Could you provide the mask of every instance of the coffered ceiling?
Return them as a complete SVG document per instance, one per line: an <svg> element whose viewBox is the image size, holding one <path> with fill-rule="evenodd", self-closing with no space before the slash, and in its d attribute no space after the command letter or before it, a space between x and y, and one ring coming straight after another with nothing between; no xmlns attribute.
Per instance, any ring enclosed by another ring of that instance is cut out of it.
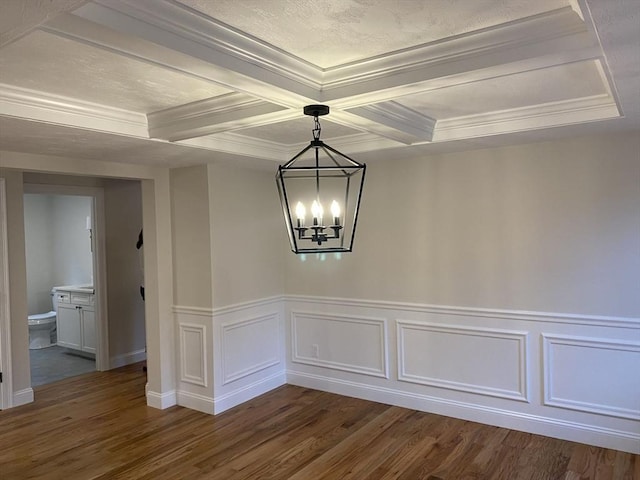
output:
<svg viewBox="0 0 640 480"><path fill-rule="evenodd" d="M640 4L634 0L254 0L28 0L0 1L0 149L123 162L181 166L223 159L269 166L286 161L311 139L312 120L301 113L304 105L318 103L330 105L331 115L322 118L322 138L332 146L365 162L367 158L389 158L623 130L640 130Z"/></svg>

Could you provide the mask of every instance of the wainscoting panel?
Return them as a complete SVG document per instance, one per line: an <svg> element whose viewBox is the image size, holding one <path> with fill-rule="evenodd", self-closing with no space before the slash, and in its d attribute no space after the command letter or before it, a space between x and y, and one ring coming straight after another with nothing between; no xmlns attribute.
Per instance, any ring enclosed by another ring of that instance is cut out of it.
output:
<svg viewBox="0 0 640 480"><path fill-rule="evenodd" d="M527 333L519 331L473 328L451 327L441 325L402 321L397 321L398 339L398 379L402 381L521 401L528 401Z"/></svg>
<svg viewBox="0 0 640 480"><path fill-rule="evenodd" d="M198 325L183 323L179 323L180 359L180 381L204 387L207 387L207 368L206 329L206 325Z"/></svg>
<svg viewBox="0 0 640 480"><path fill-rule="evenodd" d="M277 313L269 315L245 319L241 321L222 323L222 366L223 372L222 385L227 384L269 368L280 363L281 342L280 338L279 319Z"/></svg>
<svg viewBox="0 0 640 480"><path fill-rule="evenodd" d="M213 330L213 309L188 306L174 306L176 329L176 340L178 355L176 368L178 384L174 396L178 405L212 414L213 410Z"/></svg>
<svg viewBox="0 0 640 480"><path fill-rule="evenodd" d="M640 371L640 319L545 312L514 311L294 295L283 298L287 340L287 382L292 384L553 437L640 454L640 377L636 372Z"/></svg>
<svg viewBox="0 0 640 480"><path fill-rule="evenodd" d="M386 324L384 319L358 316L332 315L317 313L293 311L291 315L292 357L293 362L384 378L388 378L387 343Z"/></svg>
<svg viewBox="0 0 640 480"><path fill-rule="evenodd" d="M635 420L640 420L640 343L607 340L566 336L547 335L543 335L544 369L544 401L545 405Z"/></svg>
<svg viewBox="0 0 640 480"><path fill-rule="evenodd" d="M284 350L283 302L281 297L275 297L233 305L214 310L212 320L214 328L213 348L214 378L214 396L213 403L214 413L219 413L264 393L285 383Z"/></svg>

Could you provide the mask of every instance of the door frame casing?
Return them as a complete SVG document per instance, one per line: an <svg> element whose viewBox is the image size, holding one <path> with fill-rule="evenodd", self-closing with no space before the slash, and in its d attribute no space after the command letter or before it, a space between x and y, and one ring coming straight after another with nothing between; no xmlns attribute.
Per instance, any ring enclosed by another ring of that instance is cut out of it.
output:
<svg viewBox="0 0 640 480"><path fill-rule="evenodd" d="M3 380L0 384L0 410L9 408L13 406L13 391L12 374L11 351L10 292L8 260L8 224L6 202L6 187L4 178L0 178L0 370L3 376Z"/></svg>

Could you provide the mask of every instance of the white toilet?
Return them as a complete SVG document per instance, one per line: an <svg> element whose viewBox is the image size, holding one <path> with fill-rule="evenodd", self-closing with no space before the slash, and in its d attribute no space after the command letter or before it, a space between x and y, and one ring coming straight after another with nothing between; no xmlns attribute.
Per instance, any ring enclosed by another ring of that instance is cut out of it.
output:
<svg viewBox="0 0 640 480"><path fill-rule="evenodd" d="M46 313L30 315L28 316L29 334L29 349L39 349L49 347L55 344L51 343L51 339L53 332L56 327L56 311L51 311Z"/></svg>

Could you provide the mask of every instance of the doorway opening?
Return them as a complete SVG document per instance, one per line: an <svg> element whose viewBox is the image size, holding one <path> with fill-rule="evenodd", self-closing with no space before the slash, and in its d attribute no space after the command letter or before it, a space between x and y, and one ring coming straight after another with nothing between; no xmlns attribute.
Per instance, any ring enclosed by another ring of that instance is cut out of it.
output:
<svg viewBox="0 0 640 480"><path fill-rule="evenodd" d="M30 370L32 387L49 383L80 374L95 371L98 366L103 335L102 320L99 310L100 299L94 278L100 248L94 237L96 216L99 208L97 198L102 192L66 187L60 190L54 186L25 185L24 206Z"/></svg>

